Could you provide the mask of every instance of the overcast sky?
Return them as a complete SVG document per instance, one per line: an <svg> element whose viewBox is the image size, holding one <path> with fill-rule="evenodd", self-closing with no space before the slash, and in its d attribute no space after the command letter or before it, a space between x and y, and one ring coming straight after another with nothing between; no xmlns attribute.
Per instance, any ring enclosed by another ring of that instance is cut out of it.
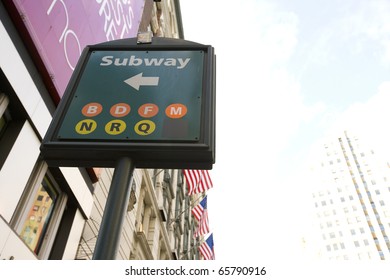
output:
<svg viewBox="0 0 390 280"><path fill-rule="evenodd" d="M300 259L301 253L300 234L304 220L300 218L305 211L308 197L299 183L303 163L312 145L336 127L342 129L369 127L371 135L376 135L378 140L388 138L385 128L389 119L390 67L390 0L244 0L240 1L182 0L181 5L185 39L191 41L214 46L217 57L217 134L216 163L211 173L215 187L208 191L209 219L214 236L216 258L224 260L233 260L238 258L263 260L269 263L273 259Z"/></svg>

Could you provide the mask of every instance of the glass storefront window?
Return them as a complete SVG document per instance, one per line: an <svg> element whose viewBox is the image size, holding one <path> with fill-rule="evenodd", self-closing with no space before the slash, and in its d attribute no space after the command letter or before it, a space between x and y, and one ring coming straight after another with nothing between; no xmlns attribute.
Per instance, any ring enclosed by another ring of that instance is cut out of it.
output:
<svg viewBox="0 0 390 280"><path fill-rule="evenodd" d="M37 255L39 259L46 259L49 257L66 205L68 197L65 192L62 191L60 186L53 176L46 163L39 161L32 173L26 188L12 219L11 224L15 230L28 247Z"/></svg>
<svg viewBox="0 0 390 280"><path fill-rule="evenodd" d="M36 253L38 252L47 229L48 223L51 217L53 209L58 197L58 193L55 189L48 175L45 175L37 192L27 216L25 219L20 236L30 248L32 250Z"/></svg>

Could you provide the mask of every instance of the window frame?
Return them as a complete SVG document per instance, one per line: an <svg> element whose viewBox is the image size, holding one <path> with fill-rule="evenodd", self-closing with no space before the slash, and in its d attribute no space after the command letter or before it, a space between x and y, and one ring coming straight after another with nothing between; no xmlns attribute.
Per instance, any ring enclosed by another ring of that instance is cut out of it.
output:
<svg viewBox="0 0 390 280"><path fill-rule="evenodd" d="M47 227L44 233L43 240L37 253L33 252L38 256L39 259L48 259L50 255L61 221L62 216L65 210L66 204L69 196L62 190L59 184L51 173L46 163L42 161L39 161L31 174L22 196L11 220L11 225L19 236L22 232L25 221L34 202L38 191L41 187L41 185L43 180L47 175L58 195L57 200L54 205L51 215L49 218ZM27 244L25 245L29 248Z"/></svg>
<svg viewBox="0 0 390 280"><path fill-rule="evenodd" d="M24 123L27 119L26 114L21 108L21 106L17 100L12 96L12 93L8 94L4 91L0 91L0 118L4 118L4 125L0 133L0 170L1 170L19 134L22 129ZM0 67L0 83L8 81L2 81L2 76L3 74Z"/></svg>
<svg viewBox="0 0 390 280"><path fill-rule="evenodd" d="M8 107L9 103L9 99L4 93L0 92L0 117L2 117L5 113Z"/></svg>
<svg viewBox="0 0 390 280"><path fill-rule="evenodd" d="M6 131L9 123L11 119L8 112L9 98L4 94L0 92L0 120L3 119L4 119L4 126L0 126L0 139L2 138Z"/></svg>

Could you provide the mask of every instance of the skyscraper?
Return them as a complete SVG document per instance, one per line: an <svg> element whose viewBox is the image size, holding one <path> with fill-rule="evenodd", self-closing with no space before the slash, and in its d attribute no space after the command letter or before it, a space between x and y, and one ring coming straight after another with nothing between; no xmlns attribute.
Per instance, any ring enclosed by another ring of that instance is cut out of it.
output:
<svg viewBox="0 0 390 280"><path fill-rule="evenodd" d="M344 132L323 142L322 146L317 149L318 154L314 158L309 186L311 190L314 206L312 218L313 224L313 234L308 239L307 247L311 249L315 258L327 259L361 260L365 259L382 260L390 258L390 245L388 237L390 233L390 176L389 163L380 156L380 150L378 146L377 154L368 142L364 141L364 135L358 136L344 130Z"/></svg>

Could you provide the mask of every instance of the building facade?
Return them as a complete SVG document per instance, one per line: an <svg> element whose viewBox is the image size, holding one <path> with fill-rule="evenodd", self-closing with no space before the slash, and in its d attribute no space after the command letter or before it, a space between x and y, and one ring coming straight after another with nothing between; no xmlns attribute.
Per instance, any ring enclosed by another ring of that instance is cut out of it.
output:
<svg viewBox="0 0 390 280"><path fill-rule="evenodd" d="M106 168L89 168L51 167L40 159L40 145L49 125L82 49L87 45L118 39L135 37L138 31L151 31L156 36L183 38L179 1L169 0L159 2L139 0L135 1L96 0L86 1L60 0L49 0L27 1L12 0L0 2L0 191L0 259L92 259L95 245L114 169ZM200 259L197 247L199 240L193 238L196 223L191 214L191 207L200 197L186 195L186 188L181 170L153 170L135 169L131 186L131 193L121 236L117 259Z"/></svg>
<svg viewBox="0 0 390 280"><path fill-rule="evenodd" d="M314 206L314 210L312 218L315 238L309 244L314 258L325 259L358 260L384 260L390 258L390 245L389 241L390 227L390 180L389 163L372 149L370 143L366 142L363 136L344 131L338 135L323 142L323 146L318 148L318 153L313 163L310 185Z"/></svg>

